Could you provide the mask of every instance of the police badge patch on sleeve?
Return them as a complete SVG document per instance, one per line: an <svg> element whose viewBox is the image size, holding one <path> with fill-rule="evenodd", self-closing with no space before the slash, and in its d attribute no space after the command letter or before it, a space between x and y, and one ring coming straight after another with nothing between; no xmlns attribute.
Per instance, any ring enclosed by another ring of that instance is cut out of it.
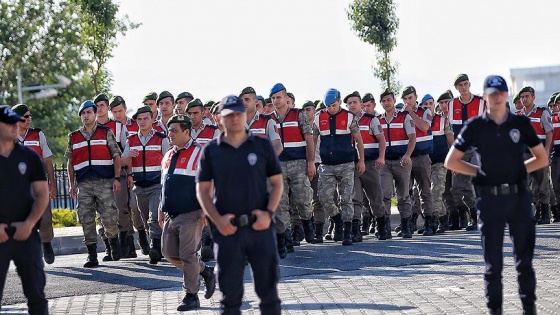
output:
<svg viewBox="0 0 560 315"><path fill-rule="evenodd" d="M509 133L510 137L514 143L518 143L520 139L520 131L517 129L511 129Z"/></svg>

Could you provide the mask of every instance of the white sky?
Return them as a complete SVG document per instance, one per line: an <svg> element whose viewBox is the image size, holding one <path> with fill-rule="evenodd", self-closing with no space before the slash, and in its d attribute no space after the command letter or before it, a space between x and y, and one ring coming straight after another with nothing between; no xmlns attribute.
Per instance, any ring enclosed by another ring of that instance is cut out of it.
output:
<svg viewBox="0 0 560 315"><path fill-rule="evenodd" d="M296 104L300 105L307 99L322 99L327 89L333 87L339 89L343 96L357 90L362 94L372 92L377 99L380 93L380 82L372 75L371 66L374 61L374 47L360 41L351 30L346 14L349 0L206 0L202 1L164 0L121 0L120 14L128 14L132 21L142 23L139 29L129 31L122 39L108 65L114 79L112 94L122 95L131 109L139 108L143 96L151 91L170 90L174 95L187 90L203 101L220 99L227 94L238 94L245 86L251 86L266 99L272 86L280 81L296 96ZM509 68L552 65L560 64L560 40L558 24L560 5L552 0L470 0L466 1L440 0L396 0L399 19L398 44L392 56L400 64L398 77L403 86L415 85L420 99L426 92L436 97L448 88L454 91L453 82L456 75L463 72L469 75L474 93L480 93L485 75L496 73L509 78Z"/></svg>

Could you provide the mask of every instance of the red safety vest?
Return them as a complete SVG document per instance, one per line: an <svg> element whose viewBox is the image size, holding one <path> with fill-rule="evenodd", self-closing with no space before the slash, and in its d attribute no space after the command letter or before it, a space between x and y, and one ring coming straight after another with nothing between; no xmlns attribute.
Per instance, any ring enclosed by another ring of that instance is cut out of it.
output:
<svg viewBox="0 0 560 315"><path fill-rule="evenodd" d="M482 115L486 109L485 103L483 99L479 96L473 95L472 100L467 104L462 104L458 97L453 99L449 104L449 117L456 138L462 128L463 124L470 118Z"/></svg>
<svg viewBox="0 0 560 315"><path fill-rule="evenodd" d="M37 153L42 159L43 157L43 152L40 145L40 139L39 134L41 130L36 128L29 128L23 140L22 145L31 149Z"/></svg>
<svg viewBox="0 0 560 315"><path fill-rule="evenodd" d="M121 122L114 120L110 119L107 123L101 125L105 126L111 129L119 146L122 152L123 149L124 151L124 144L122 144L120 140L122 131L123 131L123 125Z"/></svg>
<svg viewBox="0 0 560 315"><path fill-rule="evenodd" d="M257 119L252 121L252 122L248 129L254 135L262 136L263 137L267 137L266 131L268 120L269 122L270 116L266 115L259 114Z"/></svg>
<svg viewBox="0 0 560 315"><path fill-rule="evenodd" d="M128 118L126 126L128 133L128 135L132 135L138 133L139 131L139 127L136 121Z"/></svg>
<svg viewBox="0 0 560 315"><path fill-rule="evenodd" d="M156 131L144 146L137 133L128 138L130 149L139 151L141 153L136 157L132 158L132 167L133 177L135 184L141 187L147 187L155 184L159 184L161 179L161 162L163 158L162 149L162 142L165 137L166 136Z"/></svg>
<svg viewBox="0 0 560 315"><path fill-rule="evenodd" d="M558 113L551 115L551 118L553 126L553 155L556 156L560 155L560 117Z"/></svg>
<svg viewBox="0 0 560 315"><path fill-rule="evenodd" d="M199 144L203 146L205 145L209 142L214 139L214 135L217 128L216 126L210 125L205 125L203 129L198 135L196 138L193 138L194 141Z"/></svg>
<svg viewBox="0 0 560 315"><path fill-rule="evenodd" d="M546 133L542 125L542 124L541 120L544 109L540 107L536 107L536 110L532 110L527 116L530 120L533 127L539 139L544 143L546 139Z"/></svg>
<svg viewBox="0 0 560 315"><path fill-rule="evenodd" d="M388 123L385 114L379 116L380 123L384 131L384 135L387 143L385 156L387 160L396 160L401 158L406 152L408 147L409 139L404 125L406 117L410 114L403 112L397 112L397 116L392 118L391 123Z"/></svg>
<svg viewBox="0 0 560 315"><path fill-rule="evenodd" d="M364 147L364 154L366 160L376 160L379 156L379 144L375 136L370 133L370 127L371 121L376 117L366 113L359 119L358 124Z"/></svg>
<svg viewBox="0 0 560 315"><path fill-rule="evenodd" d="M94 133L88 141L78 129L70 134L70 141L72 149L72 165L75 172L77 180L83 179L90 170L97 174L100 178L110 178L114 176L113 161L107 142L107 135L109 131L109 128L102 125L98 125Z"/></svg>
<svg viewBox="0 0 560 315"><path fill-rule="evenodd" d="M299 128L299 123L298 118L300 113L298 109L290 108L283 122L281 124L275 114L271 116L274 120L284 148L279 157L279 161L285 161L301 159L306 159L306 142L304 137Z"/></svg>

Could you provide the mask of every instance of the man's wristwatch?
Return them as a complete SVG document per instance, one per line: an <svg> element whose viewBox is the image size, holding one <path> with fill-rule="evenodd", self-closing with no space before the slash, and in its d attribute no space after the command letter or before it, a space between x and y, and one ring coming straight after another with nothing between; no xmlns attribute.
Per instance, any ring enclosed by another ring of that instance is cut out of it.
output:
<svg viewBox="0 0 560 315"><path fill-rule="evenodd" d="M263 210L267 212L268 212L272 220L273 218L274 220L274 211L271 210L267 208L268 209Z"/></svg>

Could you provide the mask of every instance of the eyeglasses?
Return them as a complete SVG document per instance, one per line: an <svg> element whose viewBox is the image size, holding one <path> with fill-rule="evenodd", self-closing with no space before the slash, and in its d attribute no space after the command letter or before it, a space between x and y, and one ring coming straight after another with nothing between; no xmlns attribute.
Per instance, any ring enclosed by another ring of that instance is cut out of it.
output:
<svg viewBox="0 0 560 315"><path fill-rule="evenodd" d="M32 115L30 114L26 115L24 115L22 116L26 119L32 118Z"/></svg>

